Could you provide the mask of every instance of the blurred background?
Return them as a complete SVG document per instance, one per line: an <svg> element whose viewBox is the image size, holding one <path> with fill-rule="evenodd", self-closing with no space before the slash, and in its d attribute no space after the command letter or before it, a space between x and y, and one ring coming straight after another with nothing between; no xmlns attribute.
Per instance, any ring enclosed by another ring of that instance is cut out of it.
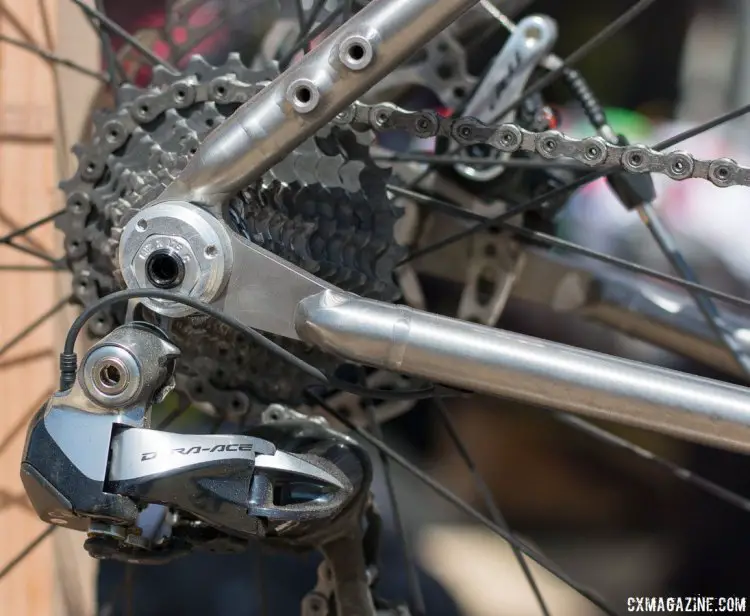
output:
<svg viewBox="0 0 750 616"><path fill-rule="evenodd" d="M449 404L455 424L510 526L564 569L623 610L628 595L750 595L750 581L744 566L750 543L747 512L689 487L667 472L626 451L603 444L552 419L543 409L479 398ZM651 143L750 101L750 3L744 0L662 0L578 65L608 110L614 127L634 142ZM256 549L244 556L192 556L165 567L133 567L105 561L99 568L81 552L82 537L59 532L0 582L0 613L41 615L226 614L294 614L301 597L314 585L316 557L274 556ZM71 171L68 147L86 135L90 110L111 103L109 91L10 44L0 44L0 233L6 233L61 206L54 184ZM31 510L16 476L26 420L53 387L56 345L73 311L69 309L15 344L16 333L70 289L67 275L30 272L0 273L7 286L0 305L0 387L7 407L0 419L0 568L43 529ZM536 615L540 612L510 550L497 536L474 524L411 477L394 468L401 509L422 568L429 615ZM748 191L736 188L719 192L700 182L671 183L657 177L658 207L705 284L747 298L750 276ZM557 222L557 235L667 271L666 266L635 214L629 214L611 197L603 179L576 193ZM722 379L732 380L704 366L569 316L511 300L499 324L503 328ZM98 42L72 1L62 0L1 0L0 35L25 40L96 69L102 67ZM384 426L386 440L480 510L485 510L471 477L428 401ZM750 463L746 458L636 430L607 425L614 432L742 494L750 494ZM563 58L633 4L631 0L535 0L519 14L544 13L557 19L561 36L555 50ZM165 3L159 0L104 1L108 15L162 56L172 53L163 43ZM740 119L680 146L700 157L729 156L747 164L750 119ZM375 486L389 531L383 550L383 595L396 600L407 596L402 559L381 474ZM209 36L196 50L219 62L231 50L254 51L252 14ZM587 602L534 565L533 570L555 616L596 614ZM562 130L583 137L591 132L563 89L551 86L544 98L560 112ZM33 232L21 245L58 255L61 237L49 227ZM141 83L148 79L147 67L123 46L128 74ZM33 259L0 246L0 265L36 265ZM207 419L197 412L182 417L179 429L198 430ZM442 289L427 285L425 291L440 303ZM211 19L209 0L201 19Z"/></svg>

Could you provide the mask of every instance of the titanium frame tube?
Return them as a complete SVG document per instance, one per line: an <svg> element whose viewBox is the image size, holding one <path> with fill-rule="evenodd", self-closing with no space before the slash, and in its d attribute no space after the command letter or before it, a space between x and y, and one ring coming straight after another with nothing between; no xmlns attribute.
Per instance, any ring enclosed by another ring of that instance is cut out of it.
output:
<svg viewBox="0 0 750 616"><path fill-rule="evenodd" d="M512 289L512 298L541 305L560 313L576 314L583 319L605 325L615 331L684 356L728 374L732 374L747 382L747 376L711 329L690 295L683 289L674 288L633 274L626 273L611 265L527 247L523 268ZM750 352L750 318L733 307L723 307L721 314L727 332L744 353Z"/></svg>
<svg viewBox="0 0 750 616"><path fill-rule="evenodd" d="M185 200L218 207L232 194L249 184L338 114L441 30L474 5L479 0L373 0L296 65L291 67L245 104L208 136L177 179L168 187L159 200Z"/></svg>
<svg viewBox="0 0 750 616"><path fill-rule="evenodd" d="M336 355L369 365L405 373L476 392L519 400L547 407L645 428L726 449L750 452L750 390L745 388L662 368L436 315L401 306L383 303L340 292L324 291L300 301L294 323L300 338Z"/></svg>

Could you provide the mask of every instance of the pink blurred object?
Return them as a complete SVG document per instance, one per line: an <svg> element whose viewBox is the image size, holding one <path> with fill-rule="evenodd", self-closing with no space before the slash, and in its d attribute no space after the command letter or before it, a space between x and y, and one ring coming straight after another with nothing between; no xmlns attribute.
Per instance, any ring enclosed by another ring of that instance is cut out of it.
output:
<svg viewBox="0 0 750 616"><path fill-rule="evenodd" d="M191 34L209 25L221 17L222 4L221 0L208 0L196 6L191 6L191 11L172 20L179 24L171 27L167 18L167 8L175 6L179 9L180 4L166 0L130 0L126 2L119 0L105 0L104 7L107 16L132 35L156 55L178 66L184 66L190 56L194 54L208 55L224 49L229 38L229 29L225 26L213 30L194 45L184 47L191 39ZM147 85L151 77L151 66L139 52L131 49L123 39L113 36L112 41L125 71L131 81L141 88Z"/></svg>
<svg viewBox="0 0 750 616"><path fill-rule="evenodd" d="M705 180L674 181L662 175L653 175L658 195L655 205L665 223L676 236L679 246L696 268L707 267L720 263L734 279L744 285L750 284L750 242L746 239L750 228L750 211L747 189L743 187L717 188ZM578 191L569 202L561 226L561 235L594 249L654 264L658 260L656 248L636 213L626 211L609 189L605 180L601 179ZM742 164L750 164L750 149L741 147L727 138L727 133L717 130L702 134L676 146L673 150L684 150L703 160L724 157L733 158ZM682 122L667 122L656 125L646 141L653 144L693 126ZM621 254L625 249L631 254Z"/></svg>

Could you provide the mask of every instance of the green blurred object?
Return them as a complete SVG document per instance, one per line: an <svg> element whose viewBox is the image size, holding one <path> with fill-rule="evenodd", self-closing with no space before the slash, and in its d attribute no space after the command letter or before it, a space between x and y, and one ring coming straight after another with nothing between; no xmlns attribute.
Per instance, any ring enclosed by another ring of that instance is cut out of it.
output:
<svg viewBox="0 0 750 616"><path fill-rule="evenodd" d="M648 117L636 111L620 108L606 108L606 114L610 124L617 133L625 135L631 143L644 142L650 138L653 132L653 124Z"/></svg>
<svg viewBox="0 0 750 616"><path fill-rule="evenodd" d="M606 116L610 124L616 133L625 135L631 143L640 143L647 142L652 135L654 126L651 120L646 116L636 111L617 107L609 107L605 109ZM592 135L593 130L589 122L585 118L581 118L570 127L569 132L583 137Z"/></svg>
<svg viewBox="0 0 750 616"><path fill-rule="evenodd" d="M200 433L205 432L207 427L213 423L213 419L194 405L190 405L185 412L181 413L174 421L169 423L168 431L179 432L191 432ZM152 409L152 415L151 426L157 428L164 419L171 413L177 409L179 404L179 397L177 393L173 392L167 396L163 402L154 405Z"/></svg>

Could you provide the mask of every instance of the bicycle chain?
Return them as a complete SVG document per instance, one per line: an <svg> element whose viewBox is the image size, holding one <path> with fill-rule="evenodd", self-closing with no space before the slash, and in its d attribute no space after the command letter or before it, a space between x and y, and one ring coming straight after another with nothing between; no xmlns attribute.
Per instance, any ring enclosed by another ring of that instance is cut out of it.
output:
<svg viewBox="0 0 750 616"><path fill-rule="evenodd" d="M659 173L677 181L689 179L704 179L721 188L736 186L750 186L750 169L729 158L702 160L683 150L677 150L665 153L644 145L620 145L612 143L599 136L577 139L556 130L535 132L511 123L490 125L472 117L446 118L431 110L409 111L390 103L372 105L356 102L335 117L331 124L346 127L364 127L377 132L401 130L417 138L448 137L461 146L486 145L505 153L528 152L549 160L568 158L590 167L605 170L621 169L633 173ZM257 92L258 84L247 84L225 75L214 80L206 86L216 102L243 102ZM177 92L182 92L179 87L195 87L189 80L174 82L172 89L155 96L143 97L136 102L135 109L145 103L150 116ZM196 93L198 100L204 97L202 85Z"/></svg>
<svg viewBox="0 0 750 616"><path fill-rule="evenodd" d="M599 136L578 139L570 137L556 130L535 132L510 123L489 125L473 117L446 118L431 110L407 111L391 103L368 105L356 102L336 117L332 123L343 126L364 126L378 132L402 130L417 138L448 137L461 146L486 145L505 153L526 152L536 154L545 159L569 158L589 167L606 170L619 168L632 173L656 173L663 174L674 180L699 179L707 180L721 188L739 185L750 186L750 169L729 158L702 160L685 151L680 150L664 153L644 145L620 145L612 143Z"/></svg>

